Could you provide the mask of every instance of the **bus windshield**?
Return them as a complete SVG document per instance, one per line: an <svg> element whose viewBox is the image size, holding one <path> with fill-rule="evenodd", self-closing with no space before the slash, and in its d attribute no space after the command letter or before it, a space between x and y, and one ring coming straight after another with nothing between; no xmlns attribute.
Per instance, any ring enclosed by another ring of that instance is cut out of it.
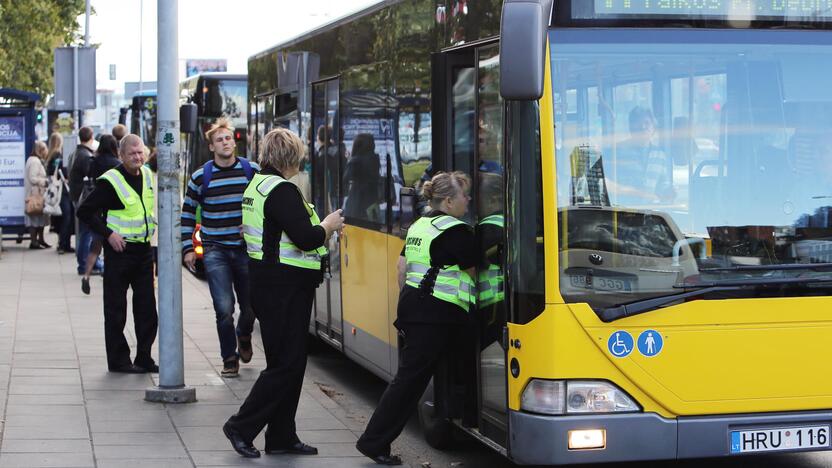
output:
<svg viewBox="0 0 832 468"><path fill-rule="evenodd" d="M206 80L203 90L204 94L205 116L215 118L223 115L231 119L235 128L243 129L247 126L246 116L244 111L247 100L247 82L243 80Z"/></svg>
<svg viewBox="0 0 832 468"><path fill-rule="evenodd" d="M561 290L566 300L587 302L598 308L683 292L685 287L751 278L817 278L830 273L821 269L782 268L783 264L832 263L832 89L827 84L832 72L832 41L826 33L805 30L553 29L550 35L555 114Z"/></svg>

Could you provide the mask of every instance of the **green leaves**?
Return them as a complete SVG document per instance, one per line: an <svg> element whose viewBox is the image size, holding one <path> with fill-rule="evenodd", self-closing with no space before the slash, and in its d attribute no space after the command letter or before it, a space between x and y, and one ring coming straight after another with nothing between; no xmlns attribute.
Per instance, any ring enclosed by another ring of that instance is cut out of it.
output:
<svg viewBox="0 0 832 468"><path fill-rule="evenodd" d="M84 12L85 4L84 0L0 0L0 87L10 87L38 93L43 99L54 91L53 80L53 49L60 46L77 44L80 40L78 33L80 27L77 21L78 16Z"/></svg>

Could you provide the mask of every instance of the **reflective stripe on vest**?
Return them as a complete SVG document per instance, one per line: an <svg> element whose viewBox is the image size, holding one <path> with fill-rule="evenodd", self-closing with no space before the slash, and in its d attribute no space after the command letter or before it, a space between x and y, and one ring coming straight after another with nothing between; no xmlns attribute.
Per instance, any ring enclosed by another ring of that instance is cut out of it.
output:
<svg viewBox="0 0 832 468"><path fill-rule="evenodd" d="M146 243L150 241L156 229L156 220L154 214L155 205L152 181L153 174L149 168L142 166L141 170L143 177L142 194L140 195L131 187L120 171L116 168L110 169L99 178L109 182L113 187L120 201L125 207L120 210L108 210L106 222L108 228L117 233L127 242Z"/></svg>
<svg viewBox="0 0 832 468"><path fill-rule="evenodd" d="M242 205L243 217L243 235L249 257L259 260L263 260L264 210L265 203L269 193L282 183L287 181L281 177L274 175L257 174L252 179L244 192ZM311 251L301 251L284 232L281 236L277 250L279 263L309 269L320 270L323 257L328 253L325 246ZM319 225L320 221L312 205L305 202L312 225Z"/></svg>
<svg viewBox="0 0 832 468"><path fill-rule="evenodd" d="M475 299L475 284L467 272L463 271L456 265L441 267L431 267L430 250L431 243L444 231L463 222L451 216L443 215L432 218L421 217L409 228L405 245L406 275L405 283L416 288L421 288L424 282L434 278L432 287L425 283L425 287L429 288L431 295L441 300L457 305L467 312Z"/></svg>
<svg viewBox="0 0 832 468"><path fill-rule="evenodd" d="M487 269L480 270L478 273L477 284L477 302L479 307L485 307L505 300L505 294L504 275L502 265L496 264L489 264ZM493 225L503 230L505 223L503 214L497 214L485 217L480 221L479 225Z"/></svg>

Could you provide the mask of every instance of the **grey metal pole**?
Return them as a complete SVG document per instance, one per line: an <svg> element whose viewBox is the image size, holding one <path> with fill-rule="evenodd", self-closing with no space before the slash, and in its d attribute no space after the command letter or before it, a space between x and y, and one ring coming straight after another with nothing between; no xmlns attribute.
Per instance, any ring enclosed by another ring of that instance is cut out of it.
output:
<svg viewBox="0 0 832 468"><path fill-rule="evenodd" d="M85 27L84 46L89 48L89 30L90 29L89 22L90 24L91 5L90 0L86 0L85 11Z"/></svg>
<svg viewBox="0 0 832 468"><path fill-rule="evenodd" d="M159 385L146 390L145 399L149 401L172 403L196 402L195 388L185 386L184 375L182 301L181 249L179 192L178 177L180 169L180 137L178 107L178 0L157 0L158 34L157 116L158 186L158 209L159 243L158 248L159 286Z"/></svg>
<svg viewBox="0 0 832 468"><path fill-rule="evenodd" d="M140 0L140 11L139 20L140 24L139 31L140 40L139 47L139 77L138 90L139 92L143 90L143 74L142 76L143 60L143 0ZM130 99L132 96L125 96L125 98Z"/></svg>

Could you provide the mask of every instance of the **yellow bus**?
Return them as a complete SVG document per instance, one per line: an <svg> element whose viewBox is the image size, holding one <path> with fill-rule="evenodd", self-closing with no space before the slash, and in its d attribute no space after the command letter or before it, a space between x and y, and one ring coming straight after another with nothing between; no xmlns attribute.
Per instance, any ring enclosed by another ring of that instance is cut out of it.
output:
<svg viewBox="0 0 832 468"><path fill-rule="evenodd" d="M732 456L764 452L829 450L832 419L832 376L823 370L832 336L832 92L826 82L832 74L832 5L829 1L729 0L652 1L642 0L464 0L388 0L249 58L249 128L255 153L261 136L276 125L294 129L310 144L304 178L310 199L322 213L343 207L348 226L330 241L328 277L318 291L311 331L383 378L390 379L397 368L398 337L394 325L398 292L396 267L405 234L421 204L414 194L422 179L439 170L465 170L474 180L468 222L477 232L483 259L477 277L485 293L471 316L470 335L437 374L418 411L429 443L442 447L452 426L458 427L520 464L556 464Z"/></svg>

